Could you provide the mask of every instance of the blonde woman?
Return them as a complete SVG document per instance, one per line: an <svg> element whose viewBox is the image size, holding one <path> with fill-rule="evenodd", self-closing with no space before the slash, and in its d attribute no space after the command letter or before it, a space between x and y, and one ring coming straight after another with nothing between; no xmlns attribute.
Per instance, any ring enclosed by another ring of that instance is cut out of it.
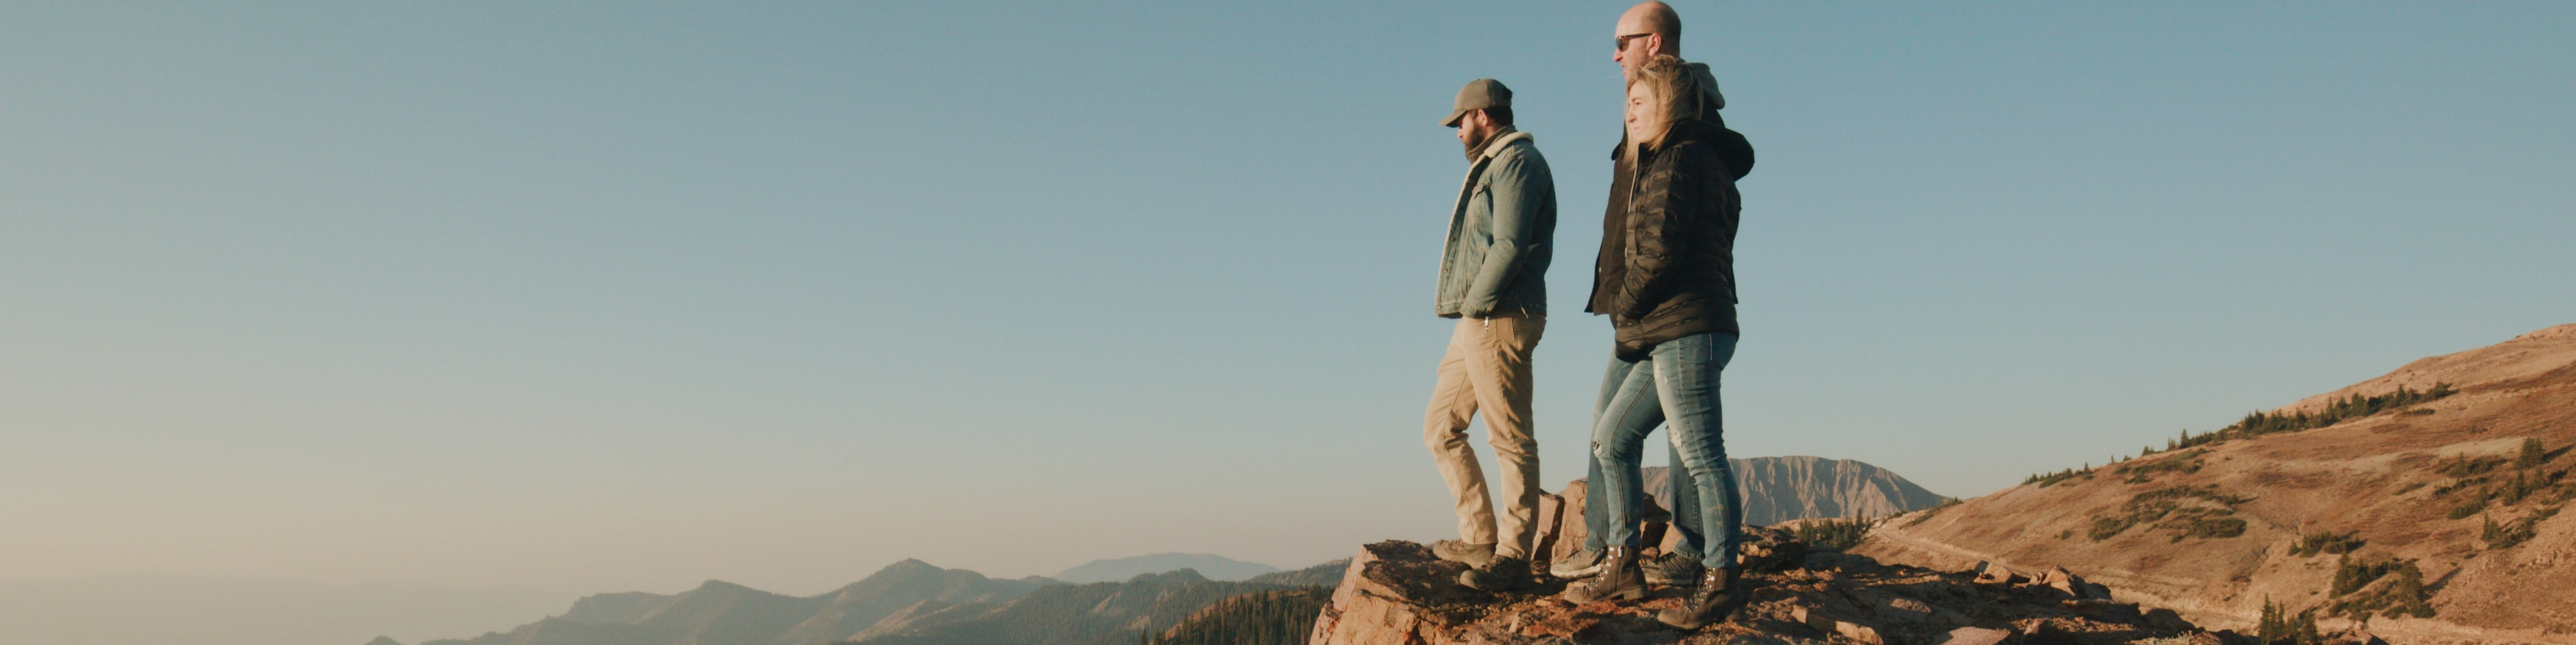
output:
<svg viewBox="0 0 2576 645"><path fill-rule="evenodd" d="M1672 55L1653 55L1629 73L1626 115L1628 207L1604 231L1618 236L1596 268L1596 287L1616 332L1614 358L1603 387L1606 398L1594 421L1593 452L1605 504L1605 558L1598 576L1568 587L1566 597L1576 602L1643 598L1646 583L1637 561L1640 487L1639 464L1644 437L1662 422L1695 489L1697 530L1707 541L1700 563L1703 573L1687 603L1658 615L1665 624L1691 630L1721 619L1745 603L1735 556L1740 537L1741 511L1723 444L1719 381L1738 339L1731 251L1741 208L1735 178L1721 151L1725 129L1699 117L1710 111L1688 65Z"/></svg>

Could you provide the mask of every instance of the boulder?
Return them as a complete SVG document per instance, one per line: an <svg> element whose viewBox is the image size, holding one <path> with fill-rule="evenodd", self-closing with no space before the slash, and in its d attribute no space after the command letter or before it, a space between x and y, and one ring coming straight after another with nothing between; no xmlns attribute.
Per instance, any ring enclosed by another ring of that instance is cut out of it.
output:
<svg viewBox="0 0 2576 645"><path fill-rule="evenodd" d="M1961 627L1944 634L1933 641L1933 645L1998 645L2014 634L2006 630L1972 627Z"/></svg>
<svg viewBox="0 0 2576 645"><path fill-rule="evenodd" d="M1802 565L1809 570L1831 570L1855 573L1871 571L1881 566L1875 559L1863 555L1833 551L1818 551L1805 554Z"/></svg>
<svg viewBox="0 0 2576 645"><path fill-rule="evenodd" d="M2041 574L2031 584L2056 590L2066 598L2080 600L2094 597L2093 585L2062 567L2053 567ZM2107 600L2109 595L2107 588L2102 588L2099 598Z"/></svg>
<svg viewBox="0 0 2576 645"><path fill-rule="evenodd" d="M1744 527L1737 559L1740 565L1748 571L1773 572L1802 568L1809 550L1805 543L1797 540L1791 532L1765 527Z"/></svg>
<svg viewBox="0 0 2576 645"><path fill-rule="evenodd" d="M1822 608L1799 604L1791 609L1791 617L1798 622L1825 633L1839 635L1852 641L1872 645L1885 645L1886 640L1875 627Z"/></svg>
<svg viewBox="0 0 2576 645"><path fill-rule="evenodd" d="M1587 483L1581 478L1568 483L1557 496L1556 513L1546 522L1553 525L1553 539L1547 549L1533 551L1537 553L1545 553L1551 562L1569 555L1580 548L1589 533L1582 520L1585 511Z"/></svg>
<svg viewBox="0 0 2576 645"><path fill-rule="evenodd" d="M2076 599L2061 601L2060 605L2070 611L2110 622L2129 624L2143 623L2143 617L2138 607L2133 604L2115 602L2103 599Z"/></svg>
<svg viewBox="0 0 2576 645"><path fill-rule="evenodd" d="M1982 563L1980 571L1974 579L1974 583L1990 585L2016 585L2028 581L2028 578L2007 568L1989 562Z"/></svg>
<svg viewBox="0 0 2576 645"><path fill-rule="evenodd" d="M2075 634L2059 626L2051 619L2030 620L2021 630L2017 645L2080 645L2081 641Z"/></svg>
<svg viewBox="0 0 2576 645"><path fill-rule="evenodd" d="M1562 529L1561 523L1564 510L1563 498L1559 495L1542 492L1539 497L1534 519L1536 529L1529 553L1533 555L1532 559L1541 564L1552 561Z"/></svg>
<svg viewBox="0 0 2576 645"><path fill-rule="evenodd" d="M2176 612L2170 609L2157 608L2142 612L2141 622L2149 627L2157 629L2180 630L2191 630L2194 626Z"/></svg>
<svg viewBox="0 0 2576 645"><path fill-rule="evenodd" d="M1437 559L1426 546L1411 542L1387 541L1363 546L1352 560L1331 601L1319 615L1308 642L1317 645L1443 642L1456 626L1474 617L1460 610L1492 600L1489 595L1454 583L1466 566Z"/></svg>

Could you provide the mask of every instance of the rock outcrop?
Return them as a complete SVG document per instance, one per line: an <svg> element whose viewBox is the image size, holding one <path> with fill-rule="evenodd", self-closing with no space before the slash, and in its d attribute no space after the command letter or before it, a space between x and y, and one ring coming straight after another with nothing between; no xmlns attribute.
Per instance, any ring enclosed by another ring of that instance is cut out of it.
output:
<svg viewBox="0 0 2576 645"><path fill-rule="evenodd" d="M1944 571L1881 564L1867 557L1833 552L1809 553L1785 531L1757 528L1750 531L1743 559L1753 591L1750 604L1727 622L1684 633L1655 621L1653 612L1682 603L1688 589L1656 586L1642 602L1606 601L1576 606L1558 597L1567 582L1553 579L1528 593L1490 594L1455 584L1463 565L1436 560L1423 545L1398 540L1362 546L1310 633L1309 645L1504 645L1802 643L1814 642L1892 644L2051 643L2250 643L2232 633L2206 633L2169 611L2146 611L2112 599L2110 590L2058 569L2035 576L1989 571Z"/></svg>

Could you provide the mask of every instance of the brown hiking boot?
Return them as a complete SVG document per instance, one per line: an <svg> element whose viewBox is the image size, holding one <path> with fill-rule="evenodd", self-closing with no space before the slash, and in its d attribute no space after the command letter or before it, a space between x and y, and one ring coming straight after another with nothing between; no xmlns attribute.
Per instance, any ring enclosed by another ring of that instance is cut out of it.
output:
<svg viewBox="0 0 2576 645"><path fill-rule="evenodd" d="M1472 568L1460 574L1459 581L1463 586L1487 592L1502 592L1523 590L1536 585L1530 562L1521 558L1497 556L1490 559L1485 565Z"/></svg>
<svg viewBox="0 0 2576 645"><path fill-rule="evenodd" d="M1635 547L1612 546L1605 550L1600 572L1592 578L1569 585L1562 596L1571 603L1584 604L1611 598L1638 600L1645 596L1646 590Z"/></svg>
<svg viewBox="0 0 2576 645"><path fill-rule="evenodd" d="M1683 630L1695 630L1708 624L1724 621L1733 613L1745 605L1749 594L1742 588L1736 567L1707 570L1698 586L1682 606L1664 610L1657 614L1659 622Z"/></svg>
<svg viewBox="0 0 2576 645"><path fill-rule="evenodd" d="M1651 585L1682 586L1695 583L1702 577L1704 568L1698 557L1668 552L1655 557L1641 559L1640 564L1645 582Z"/></svg>
<svg viewBox="0 0 2576 645"><path fill-rule="evenodd" d="M1431 546L1431 552L1439 559L1465 564L1471 567L1482 567L1494 558L1495 545L1490 543L1482 544L1467 543L1460 540L1444 540L1435 541Z"/></svg>

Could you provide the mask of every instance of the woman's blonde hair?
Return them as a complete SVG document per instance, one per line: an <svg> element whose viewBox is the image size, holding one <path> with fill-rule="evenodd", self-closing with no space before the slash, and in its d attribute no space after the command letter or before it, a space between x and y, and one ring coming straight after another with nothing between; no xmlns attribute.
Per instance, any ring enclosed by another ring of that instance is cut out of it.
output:
<svg viewBox="0 0 2576 645"><path fill-rule="evenodd" d="M1671 55L1658 53L1634 68L1627 78L1628 86L1644 83L1656 96L1657 105L1652 106L1668 130L1670 126L1699 113L1699 93L1684 60Z"/></svg>

